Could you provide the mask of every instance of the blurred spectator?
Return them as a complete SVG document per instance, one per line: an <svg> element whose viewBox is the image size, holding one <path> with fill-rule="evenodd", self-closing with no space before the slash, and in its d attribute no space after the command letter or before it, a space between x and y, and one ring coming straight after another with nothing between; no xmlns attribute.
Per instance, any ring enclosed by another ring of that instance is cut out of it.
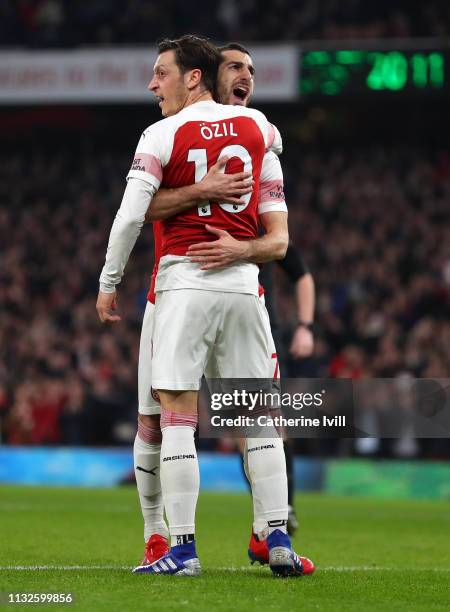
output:
<svg viewBox="0 0 450 612"><path fill-rule="evenodd" d="M379 0L375 3L362 0L305 0L300 3L295 0L278 0L264 5L263 11L255 0L222 0L216 4L202 0L191 6L182 0L163 1L129 0L91 0L87 3L74 0L3 0L0 4L0 44L4 46L16 45L48 47L60 47L99 44L150 44L159 38L167 36L172 38L190 32L207 36L215 40L272 41L303 39L349 39L397 37L449 36L450 6L446 0L432 0L427 3L409 2L405 0Z"/></svg>
<svg viewBox="0 0 450 612"><path fill-rule="evenodd" d="M15 444L94 444L129 443L136 419L136 379L140 326L152 264L152 230L145 227L129 263L125 282L120 286L119 299L122 322L113 328L100 326L95 313L95 301L108 231L123 192L128 157L96 144L70 152L66 142L60 149L47 152L37 146L26 153L14 150L0 159L0 311L0 415L3 424L2 440ZM443 153L432 154L422 149L388 148L306 153L298 159L295 147L287 147L283 159L289 201L291 235L305 254L316 281L318 299L316 352L313 359L289 362L289 375L352 377L357 378L410 376L446 378L450 368L450 246L448 235L450 188L450 157ZM295 320L290 289L279 276L278 307L285 323L284 336L289 339Z"/></svg>
<svg viewBox="0 0 450 612"><path fill-rule="evenodd" d="M314 273L318 290L317 317L331 364L328 373L340 375L386 377L405 371L417 376L445 377L450 367L449 335L450 331L450 286L447 275L450 247L448 239L450 187L448 173L449 158L442 154L434 156L423 151L395 149L374 151L337 152L326 155L304 155L297 164L290 158L283 158L289 189L291 234L308 256L308 264ZM281 290L279 307L287 312L290 306L287 286ZM303 365L292 363L294 373Z"/></svg>

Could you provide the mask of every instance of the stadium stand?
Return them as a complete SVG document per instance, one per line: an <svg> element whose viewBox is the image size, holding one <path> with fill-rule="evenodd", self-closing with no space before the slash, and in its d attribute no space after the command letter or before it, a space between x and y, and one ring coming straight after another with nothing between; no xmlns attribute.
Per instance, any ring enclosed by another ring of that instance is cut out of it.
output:
<svg viewBox="0 0 450 612"><path fill-rule="evenodd" d="M69 151L66 145L47 151L37 145L26 153L16 150L1 159L0 241L3 250L0 266L1 335L0 408L3 414L3 440L13 444L94 444L127 443L134 428L138 340L151 262L152 232L146 228L137 246L119 294L123 321L114 328L99 328L95 315L95 301L107 230L121 198L128 159L124 152L91 144ZM450 156L417 148L365 148L347 151L307 152L298 159L288 148L283 160L289 197L291 235L302 249L315 276L318 290L318 325L315 356L303 363L290 361L290 375L350 377L394 377L406 372L422 377L445 378L450 366L450 324L447 315L450 304L450 251L445 236L450 194ZM286 322L284 334L288 338L296 319L283 278L279 279L278 301Z"/></svg>
<svg viewBox="0 0 450 612"><path fill-rule="evenodd" d="M433 36L443 37L449 35L450 7L446 0L435 0L425 3L409 2L405 0L380 0L374 4L360 0L306 0L300 3L295 0L279 0L265 5L263 11L256 0L223 0L213 3L202 0L196 3L196 10L181 0L147 2L143 0L92 0L87 3L70 0L3 0L0 7L0 46L51 47L71 47L85 45L146 44L151 40L166 36L175 37L188 31L220 40L273 41L303 39L340 39L428 37Z"/></svg>

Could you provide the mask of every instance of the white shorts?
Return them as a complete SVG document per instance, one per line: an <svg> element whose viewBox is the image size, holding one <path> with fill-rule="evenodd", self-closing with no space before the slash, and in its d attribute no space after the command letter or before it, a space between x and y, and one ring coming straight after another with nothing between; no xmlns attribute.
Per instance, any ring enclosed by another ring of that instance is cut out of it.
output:
<svg viewBox="0 0 450 612"><path fill-rule="evenodd" d="M160 414L160 405L157 394L152 388L152 340L154 313L155 305L147 301L141 331L139 355L138 370L138 402L139 406L138 410L139 414L148 415Z"/></svg>
<svg viewBox="0 0 450 612"><path fill-rule="evenodd" d="M259 297L249 294L186 289L157 292L153 338L152 385L154 389L183 390L199 390L202 376L226 379L238 378L270 380L274 376L273 358L274 348L266 309Z"/></svg>
<svg viewBox="0 0 450 612"><path fill-rule="evenodd" d="M152 382L152 338L155 307L152 303L147 302L141 331L138 372L138 387L139 413L145 415L160 415L160 405L157 393ZM270 377L278 379L280 376L275 345L271 334L269 317L265 304L264 296L260 296L258 310L264 325L267 342L266 356L268 353L270 360ZM221 354L217 360L214 350L207 362L203 372L207 378L236 377L236 374L231 375L230 368L226 367L227 376L220 373ZM243 296L250 299L245 301L255 302L254 296ZM243 295L241 294L219 294L223 295ZM168 343L169 339L165 337L164 341ZM179 290L172 293L176 294L183 290ZM241 373L238 377L245 378ZM205 291L201 293L216 293ZM244 354L248 353L245 347Z"/></svg>

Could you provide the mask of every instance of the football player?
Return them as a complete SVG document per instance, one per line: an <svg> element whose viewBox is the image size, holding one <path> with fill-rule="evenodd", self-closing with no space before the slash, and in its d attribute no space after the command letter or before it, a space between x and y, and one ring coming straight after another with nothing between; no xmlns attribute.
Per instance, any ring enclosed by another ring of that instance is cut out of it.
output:
<svg viewBox="0 0 450 612"><path fill-rule="evenodd" d="M210 347L214 343L216 364L224 377L268 378L272 377L267 323L258 295L256 263L283 256L287 246L286 215L285 210L262 211L255 191L242 197L241 203L203 203L161 223L161 257L156 283L157 299L153 335L152 379L162 404L161 483L173 548L157 562L137 569L154 573L199 574L200 566L195 550L194 519L198 490L198 468L193 434L196 426L197 392ZM258 183L265 151L273 144L276 132L262 114L256 111L214 104L211 93L215 59L212 45L192 36L162 43L150 89L159 97L162 113L169 118L145 130L139 144L122 204L112 227L97 305L101 321L117 321L115 287L120 281L127 260L144 220L148 203L161 184L171 187L186 186L203 178L209 166L219 158L238 159ZM284 456L281 442L274 429L267 445L259 439L248 439L252 493L261 507L262 532L267 539L270 567L276 575L298 575L304 572L302 562L292 550L286 530L287 514L287 492ZM224 269L208 249L211 234L230 244L240 243L240 255L233 265ZM257 211L268 233L257 239ZM220 333L224 320L227 333ZM193 245L197 245L193 253L187 250Z"/></svg>

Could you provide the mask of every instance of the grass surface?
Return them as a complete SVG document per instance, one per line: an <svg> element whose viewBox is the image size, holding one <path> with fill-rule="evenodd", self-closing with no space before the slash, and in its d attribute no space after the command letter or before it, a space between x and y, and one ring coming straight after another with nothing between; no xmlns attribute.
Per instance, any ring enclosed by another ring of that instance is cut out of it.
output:
<svg viewBox="0 0 450 612"><path fill-rule="evenodd" d="M197 539L203 574L197 578L131 575L130 569L140 561L143 548L141 519L134 488L97 490L0 487L0 591L75 593L74 605L38 606L47 609L121 610L218 611L313 610L337 611L396 610L450 610L449 584L450 578L450 511L446 502L394 501L309 495L298 496L297 507L301 522L300 532L294 540L296 551L312 558L319 567L315 575L298 579L275 579L268 569L249 565L246 554L251 512L250 498L246 495L202 493L199 501ZM30 605L24 606L13 604L9 609L30 609Z"/></svg>

